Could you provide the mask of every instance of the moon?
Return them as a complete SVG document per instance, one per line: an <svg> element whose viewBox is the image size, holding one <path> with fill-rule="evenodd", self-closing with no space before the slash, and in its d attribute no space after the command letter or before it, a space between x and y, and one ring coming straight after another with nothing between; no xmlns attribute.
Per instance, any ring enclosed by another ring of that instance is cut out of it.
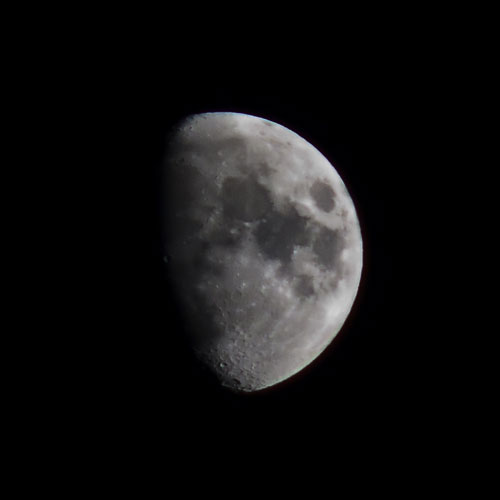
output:
<svg viewBox="0 0 500 500"><path fill-rule="evenodd" d="M185 324L190 343L197 357L213 371L222 385L236 392L258 391L282 382L306 367L324 351L341 329L354 303L362 272L362 240L359 222L353 202L340 176L330 162L312 145L288 128L263 118L232 112L193 114L176 125L168 139L164 165L165 218L164 229L165 255L168 281Z"/></svg>

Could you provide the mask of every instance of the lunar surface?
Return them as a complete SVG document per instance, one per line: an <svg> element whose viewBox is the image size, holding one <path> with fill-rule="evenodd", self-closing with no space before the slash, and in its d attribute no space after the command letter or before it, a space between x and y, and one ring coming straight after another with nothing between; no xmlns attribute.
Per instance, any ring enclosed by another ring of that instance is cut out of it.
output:
<svg viewBox="0 0 500 500"><path fill-rule="evenodd" d="M222 385L236 391L252 392L266 388L291 377L313 361L328 346L344 324L356 297L362 270L362 241L358 219L352 200L341 178L329 161L308 142L287 128L265 119L243 114L222 112L192 115L178 124L169 138L165 162L165 253L168 279L186 325L190 342L197 356L216 374Z"/></svg>

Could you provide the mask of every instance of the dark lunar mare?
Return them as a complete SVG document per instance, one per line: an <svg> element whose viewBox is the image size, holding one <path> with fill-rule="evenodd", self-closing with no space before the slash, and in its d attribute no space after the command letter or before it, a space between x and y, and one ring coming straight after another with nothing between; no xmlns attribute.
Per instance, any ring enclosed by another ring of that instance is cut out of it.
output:
<svg viewBox="0 0 500 500"><path fill-rule="evenodd" d="M255 239L263 255L272 260L279 260L285 269L291 264L294 248L299 247L311 247L319 266L331 270L340 267L339 257L344 244L342 234L298 213L292 201L288 202L282 210L273 203L269 190L252 174L242 177L229 177L225 179L221 191L223 214L222 224L213 227L210 232L200 236L202 225L200 221L192 216L189 206L195 202L204 206L206 211L210 211L210 203L206 202L207 197L199 195L210 189L198 170L186 163L181 163L171 177L170 190L173 206L187 207L186 210L178 210L170 220L169 228L170 240L189 242L192 260L182 269L183 279L195 285L208 275L213 277L220 276L224 270L222 265L211 260L209 256L216 247L236 249L249 229L244 223L249 222L255 223ZM295 289L300 296L307 296L313 293L313 287L307 278L301 278ZM330 195L323 185L314 189L321 190L325 207Z"/></svg>
<svg viewBox="0 0 500 500"><path fill-rule="evenodd" d="M254 176L250 175L246 178L238 177L230 177L225 180L222 189L222 199L224 214L227 219L236 219L248 222L259 220L272 208L271 198L268 190L258 182Z"/></svg>
<svg viewBox="0 0 500 500"><path fill-rule="evenodd" d="M313 243L313 250L315 253L319 264L326 268L333 270L337 267L339 261L340 253L343 248L343 239L340 232L323 226L321 226L318 234Z"/></svg>
<svg viewBox="0 0 500 500"><path fill-rule="evenodd" d="M284 212L278 210L274 207L260 222L255 234L257 242L264 255L271 259L277 259L281 260L283 264L289 264L291 260L295 246L307 246L311 240L311 232L308 224L309 219L298 214L297 210L292 205L288 205Z"/></svg>
<svg viewBox="0 0 500 500"><path fill-rule="evenodd" d="M317 207L326 212L330 212L335 206L335 194L333 190L329 185L324 182L316 181L310 189L310 193L316 203Z"/></svg>

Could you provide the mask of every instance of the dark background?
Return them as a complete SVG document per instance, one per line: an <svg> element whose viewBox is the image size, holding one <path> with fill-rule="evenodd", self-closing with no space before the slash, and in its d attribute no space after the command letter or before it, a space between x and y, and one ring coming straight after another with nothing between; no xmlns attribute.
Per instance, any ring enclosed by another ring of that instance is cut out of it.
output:
<svg viewBox="0 0 500 500"><path fill-rule="evenodd" d="M217 441L230 445L242 429L261 437L294 435L294 440L309 442L356 438L363 434L374 437L385 430L392 433L414 421L413 406L418 396L410 366L415 360L411 347L415 337L415 321L408 315L407 304L416 293L411 287L411 259L408 254L401 223L409 220L404 206L396 204L407 182L403 165L393 163L398 147L386 138L380 143L381 130L375 130L368 143L359 128L363 121L359 103L347 77L336 84L329 80L320 85L314 80L306 84L294 80L256 81L211 81L208 73L198 82L170 87L168 91L155 88L139 105L140 127L134 140L139 152L138 163L131 168L140 175L151 174L151 282L147 291L147 321L133 334L140 358L137 369L140 373L136 389L144 407L158 418L173 419L179 426L179 432L203 436L217 435ZM359 293L352 311L342 331L320 358L296 376L274 388L250 395L238 395L221 388L211 374L193 359L186 344L175 311L171 306L163 275L161 239L161 204L160 173L165 137L170 126L187 114L206 111L231 111L247 113L273 120L293 130L317 147L333 164L345 182L358 211L364 243L364 267Z"/></svg>
<svg viewBox="0 0 500 500"><path fill-rule="evenodd" d="M184 73L171 64L159 71L137 71L99 89L100 100L106 112L100 116L99 131L103 154L91 179L95 186L83 207L92 221L91 257L82 274L89 285L84 294L83 309L73 323L78 333L78 352L67 360L84 362L79 384L91 404L77 406L118 449L147 445L151 457L167 455L185 465L198 460L201 467L217 470L220 458L226 463L256 454L273 462L328 454L334 457L338 446L355 453L359 446L366 450L390 449L395 457L421 446L448 425L441 411L454 388L442 379L435 352L443 345L439 335L443 330L432 310L429 261L441 258L437 246L427 244L436 235L428 221L436 214L427 188L430 171L425 171L419 146L431 140L424 133L415 138L407 120L420 105L415 96L363 84L349 72L297 79L294 71L277 71L263 79L259 67L236 73L213 69ZM360 221L364 247L364 266L359 292L346 324L329 348L305 370L280 385L254 394L235 394L225 389L192 357L166 286L161 242L162 214L161 168L166 136L171 126L188 114L209 111L232 111L252 114L280 123L305 138L329 159L343 179L353 199Z"/></svg>
<svg viewBox="0 0 500 500"><path fill-rule="evenodd" d="M338 462L345 462L360 482L371 488L360 462L381 472L386 484L412 474L401 496L419 484L422 477L442 476L444 469L467 454L464 438L474 441L484 418L477 405L484 378L475 383L472 375L488 347L475 335L482 330L477 323L461 325L476 289L465 286L465 279L485 271L484 240L475 225L484 212L469 201L471 194L482 194L485 178L474 174L486 135L463 166L459 163L478 121L464 117L464 97L472 98L471 108L491 107L480 100L482 84L472 90L464 81L464 54L476 60L479 53L464 40L458 48L441 28L448 20L436 21L436 31L445 43L438 50L421 23L407 33L406 18L384 15L397 34L366 17L374 32L366 34L359 22L325 15L326 27L317 25L324 12L287 24L281 8L278 20L265 24L266 10L255 8L258 20L245 27L246 12L231 12L232 20L215 27L191 6L185 15L158 16L159 27L147 27L147 35L115 15L103 21L102 39L86 24L76 33L70 21L62 23L75 42L55 32L47 50L41 42L49 33L27 44L28 58L13 56L29 73L17 75L19 95L5 95L26 127L19 156L22 193L17 202L27 210L27 223L17 224L24 235L22 266L28 273L17 279L22 306L15 319L22 361L9 376L28 381L17 395L23 429L14 435L41 441L34 464L45 463L51 453L84 476L142 464L147 471L169 481L181 472L187 491L207 470L221 495L242 491L227 489L228 475L245 488L267 472L291 488L309 463L314 479L324 477L335 490ZM333 163L349 189L360 219L364 245L364 268L359 294L343 330L320 358L292 379L269 390L250 395L235 395L223 389L191 356L162 276L160 169L166 131L188 112L241 111L274 120L305 137ZM477 246L482 256L473 260L467 246ZM77 455L85 466L79 467L67 458ZM280 24L290 30L290 36L279 35ZM23 300L33 297L38 307L27 306ZM206 29L197 34L194 18Z"/></svg>

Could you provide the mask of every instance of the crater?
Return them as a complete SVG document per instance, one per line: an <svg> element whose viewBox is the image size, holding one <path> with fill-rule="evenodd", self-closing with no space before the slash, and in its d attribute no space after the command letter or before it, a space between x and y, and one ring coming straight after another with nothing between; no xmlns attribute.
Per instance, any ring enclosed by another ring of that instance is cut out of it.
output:
<svg viewBox="0 0 500 500"><path fill-rule="evenodd" d="M324 182L320 181L316 181L310 189L310 193L315 202L318 208L326 212L330 212L334 208L335 204L334 198L335 194L333 190L329 185Z"/></svg>

